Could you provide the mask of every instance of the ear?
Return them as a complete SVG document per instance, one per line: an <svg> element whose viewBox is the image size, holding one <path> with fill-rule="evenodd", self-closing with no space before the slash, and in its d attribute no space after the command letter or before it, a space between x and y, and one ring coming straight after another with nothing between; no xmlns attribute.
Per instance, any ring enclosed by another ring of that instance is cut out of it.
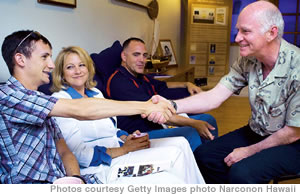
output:
<svg viewBox="0 0 300 194"><path fill-rule="evenodd" d="M267 41L270 42L271 42L278 37L278 27L276 26L272 26L268 32L267 33Z"/></svg>
<svg viewBox="0 0 300 194"><path fill-rule="evenodd" d="M125 55L127 55L124 50L123 52L122 50L121 55L122 61L126 61L127 56Z"/></svg>
<svg viewBox="0 0 300 194"><path fill-rule="evenodd" d="M20 66L23 67L25 66L25 56L24 55L20 53L16 53L14 56L15 64Z"/></svg>

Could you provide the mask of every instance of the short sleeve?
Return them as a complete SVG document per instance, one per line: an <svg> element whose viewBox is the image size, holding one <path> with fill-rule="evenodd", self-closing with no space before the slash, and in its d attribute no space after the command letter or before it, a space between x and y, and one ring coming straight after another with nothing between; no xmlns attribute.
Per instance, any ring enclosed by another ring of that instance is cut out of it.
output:
<svg viewBox="0 0 300 194"><path fill-rule="evenodd" d="M24 123L36 125L41 126L45 120L48 115L51 111L58 99L57 98L38 93L39 92L33 92L32 94L28 94L21 91L17 91L9 95L5 97L7 98L1 100L3 101L1 110L8 118L11 122L20 123Z"/></svg>
<svg viewBox="0 0 300 194"><path fill-rule="evenodd" d="M55 119L55 118L50 117L46 119L46 125L48 125L48 129L52 130L50 131L52 134L52 136L55 142L61 139L64 139L62 132L59 127Z"/></svg>
<svg viewBox="0 0 300 194"><path fill-rule="evenodd" d="M240 57L230 68L230 70L228 74L223 77L219 82L231 91L236 94L239 94L244 87L248 85L248 75L249 75L248 71L244 68L246 63L247 63L244 59Z"/></svg>
<svg viewBox="0 0 300 194"><path fill-rule="evenodd" d="M300 82L298 82L294 81L292 87L289 89L294 91L294 95L290 98L292 99L288 99L289 103L287 108L286 117L286 124L287 126L300 127L300 90Z"/></svg>

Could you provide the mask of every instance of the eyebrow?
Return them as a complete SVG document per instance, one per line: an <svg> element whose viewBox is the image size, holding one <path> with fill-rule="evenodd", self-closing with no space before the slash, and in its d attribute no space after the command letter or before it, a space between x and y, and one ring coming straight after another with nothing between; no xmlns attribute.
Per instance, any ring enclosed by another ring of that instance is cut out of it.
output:
<svg viewBox="0 0 300 194"><path fill-rule="evenodd" d="M134 52L131 54L136 55L134 54L144 55L148 55L148 53L147 52L143 53L139 52Z"/></svg>
<svg viewBox="0 0 300 194"><path fill-rule="evenodd" d="M141 52L133 52L133 54L141 54Z"/></svg>
<svg viewBox="0 0 300 194"><path fill-rule="evenodd" d="M44 53L42 53L41 56L52 56L50 53L46 52Z"/></svg>

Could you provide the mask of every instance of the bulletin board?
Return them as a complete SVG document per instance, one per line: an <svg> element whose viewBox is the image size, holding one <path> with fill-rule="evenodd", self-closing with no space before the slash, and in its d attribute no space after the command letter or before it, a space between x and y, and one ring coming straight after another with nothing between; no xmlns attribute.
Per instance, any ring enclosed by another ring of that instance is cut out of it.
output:
<svg viewBox="0 0 300 194"><path fill-rule="evenodd" d="M232 4L232 0L189 0L187 9L186 36L186 49L185 53L186 63L195 67L195 78L207 78L207 84L212 87L217 84L221 77L227 73L229 57L230 41L230 37Z"/></svg>

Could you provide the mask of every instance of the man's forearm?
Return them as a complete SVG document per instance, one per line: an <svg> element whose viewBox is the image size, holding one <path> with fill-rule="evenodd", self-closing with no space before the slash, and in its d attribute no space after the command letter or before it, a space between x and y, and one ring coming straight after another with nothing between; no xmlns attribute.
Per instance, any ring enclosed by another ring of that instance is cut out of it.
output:
<svg viewBox="0 0 300 194"><path fill-rule="evenodd" d="M217 102L212 96L211 98L208 92L201 92L201 93L182 99L178 100L174 100L174 101L177 105L177 113L203 113L209 111L218 107L220 105L215 102Z"/></svg>
<svg viewBox="0 0 300 194"><path fill-rule="evenodd" d="M66 171L66 174L67 176L80 175L80 170L78 162L76 158L71 151L70 151L65 142L64 139L61 139L56 142L56 146L61 158Z"/></svg>
<svg viewBox="0 0 300 194"><path fill-rule="evenodd" d="M294 142L300 139L300 128L285 126L285 127L279 130L265 139L260 142L257 143L250 146L249 147L250 150L255 153L262 151L262 150L277 146L289 144Z"/></svg>
<svg viewBox="0 0 300 194"><path fill-rule="evenodd" d="M115 116L134 115L139 114L143 114L147 115L153 112L161 112L164 117L168 120L168 115L170 116L175 112L173 108L169 103L163 102L158 105L158 104L153 105L151 101L142 102L134 101L117 101L105 99L93 98L86 98L82 99L77 99L73 100L67 99L59 99L50 113L49 116L68 117L75 118L81 120L92 120L105 118Z"/></svg>
<svg viewBox="0 0 300 194"><path fill-rule="evenodd" d="M66 172L66 174L67 176L80 175L80 169L77 161L75 156L70 152L70 153L63 156L62 159Z"/></svg>
<svg viewBox="0 0 300 194"><path fill-rule="evenodd" d="M229 166L233 165L234 163L238 162L243 159L251 156L263 150L277 146L284 145L292 143L296 141L300 138L300 128L291 127L285 126L285 127L279 130L265 139L255 144L249 146L236 148L229 155L224 158L224 162Z"/></svg>
<svg viewBox="0 0 300 194"><path fill-rule="evenodd" d="M83 109L79 111L82 112L78 115L76 114L71 116L79 116L79 119L92 119L90 120L105 118L115 116L119 116L132 115L141 114L145 113L147 108L144 102L122 101L117 101L105 99L96 99L90 98L88 101L84 100L81 101L73 108L78 109L78 107L83 107Z"/></svg>
<svg viewBox="0 0 300 194"><path fill-rule="evenodd" d="M209 111L218 107L227 99L233 94L233 92L226 88L226 87L219 83L217 86L212 89L208 91L202 92L186 98L178 100L175 100L175 101L177 105L177 113L201 113Z"/></svg>

